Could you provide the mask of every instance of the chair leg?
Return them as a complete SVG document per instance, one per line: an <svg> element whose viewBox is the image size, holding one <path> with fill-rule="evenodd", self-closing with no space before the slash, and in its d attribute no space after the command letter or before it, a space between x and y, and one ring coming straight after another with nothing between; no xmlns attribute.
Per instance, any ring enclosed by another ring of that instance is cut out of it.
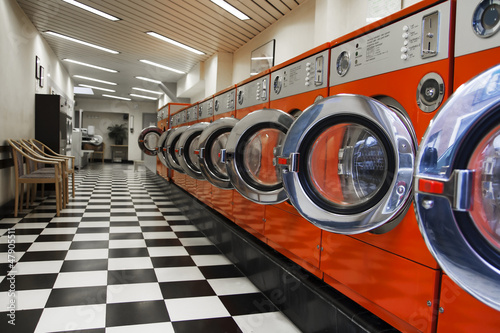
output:
<svg viewBox="0 0 500 333"><path fill-rule="evenodd" d="M73 172L72 177L72 197L75 198L75 175Z"/></svg>
<svg viewBox="0 0 500 333"><path fill-rule="evenodd" d="M61 202L60 182L55 182L56 201L56 214L58 217L60 216Z"/></svg>
<svg viewBox="0 0 500 333"><path fill-rule="evenodd" d="M20 205L19 207L21 211L23 209L24 199L24 184L20 184Z"/></svg>
<svg viewBox="0 0 500 333"><path fill-rule="evenodd" d="M17 217L18 215L19 196L19 191L21 184L16 184L15 189L15 202L14 213L14 217Z"/></svg>

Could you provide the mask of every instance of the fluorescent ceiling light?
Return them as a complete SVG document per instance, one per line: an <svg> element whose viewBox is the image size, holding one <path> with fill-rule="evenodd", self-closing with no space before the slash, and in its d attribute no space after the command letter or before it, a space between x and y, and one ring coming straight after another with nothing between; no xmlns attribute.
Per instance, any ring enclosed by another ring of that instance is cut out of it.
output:
<svg viewBox="0 0 500 333"><path fill-rule="evenodd" d="M114 54L118 54L121 52L116 51L106 48L93 44L64 35L55 32L48 30L50 31L45 31L46 34L52 35L61 38L78 43L84 45L91 47L110 53Z"/></svg>
<svg viewBox="0 0 500 333"><path fill-rule="evenodd" d="M148 78L139 76L137 76L134 78L140 79L146 81L155 83L159 84L163 83L161 81Z"/></svg>
<svg viewBox="0 0 500 333"><path fill-rule="evenodd" d="M268 57L262 56L264 57L252 57L251 60L271 60L274 58L270 56Z"/></svg>
<svg viewBox="0 0 500 333"><path fill-rule="evenodd" d="M93 65L87 63L81 62L75 60L64 58L66 59L61 59L64 61L89 67L105 71L115 73L119 72L118 71L111 69L106 68Z"/></svg>
<svg viewBox="0 0 500 333"><path fill-rule="evenodd" d="M105 94L102 94L102 96L112 98L123 100L132 101L130 100L132 99L128 98L117 96Z"/></svg>
<svg viewBox="0 0 500 333"><path fill-rule="evenodd" d="M138 60L141 62L155 66L161 68L181 74L185 74L184 72L168 67L148 60Z"/></svg>
<svg viewBox="0 0 500 333"><path fill-rule="evenodd" d="M84 76L78 75L73 75L73 77L83 79L88 80L105 84L112 85L117 85L117 83L101 80Z"/></svg>
<svg viewBox="0 0 500 333"><path fill-rule="evenodd" d="M146 96L135 94L129 94L132 96L146 99L157 100L157 98L155 97Z"/></svg>
<svg viewBox="0 0 500 333"><path fill-rule="evenodd" d="M186 45L176 41L164 36L154 32L146 32L146 34L147 34L154 37L169 43L185 49L194 53L201 55L206 54L203 52Z"/></svg>
<svg viewBox="0 0 500 333"><path fill-rule="evenodd" d="M81 3L74 0L62 0L65 2L69 4L73 5L90 12L98 15L105 18L113 21L117 21L121 19L114 16L110 15L106 13L84 4Z"/></svg>
<svg viewBox="0 0 500 333"><path fill-rule="evenodd" d="M241 20L246 20L250 19L249 17L242 12L237 9L231 5L226 2L222 0L210 0L214 3L230 13L235 16Z"/></svg>
<svg viewBox="0 0 500 333"><path fill-rule="evenodd" d="M116 92L115 90L103 88L89 85L83 84L79 84L79 86L85 87L93 89L105 91L110 92Z"/></svg>
<svg viewBox="0 0 500 333"><path fill-rule="evenodd" d="M94 95L92 89L83 87L74 87L74 93L76 94L93 95Z"/></svg>
<svg viewBox="0 0 500 333"><path fill-rule="evenodd" d="M146 92L156 94L161 95L165 94L162 92L154 91L140 88L136 87L132 87L132 89Z"/></svg>

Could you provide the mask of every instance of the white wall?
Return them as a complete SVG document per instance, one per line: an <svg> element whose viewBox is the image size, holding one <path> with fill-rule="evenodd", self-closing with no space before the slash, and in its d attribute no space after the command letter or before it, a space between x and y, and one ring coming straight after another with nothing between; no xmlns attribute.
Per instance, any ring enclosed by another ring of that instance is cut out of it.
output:
<svg viewBox="0 0 500 333"><path fill-rule="evenodd" d="M34 109L36 93L49 93L51 88L63 95L70 98L70 103L73 96L73 82L66 71L43 38L20 8L15 0L1 0L0 5L0 62L3 66L0 66L0 139L1 145L7 145L6 138L29 138L34 137ZM14 198L13 172L12 168L0 169L0 207ZM35 56L39 56L46 75L44 88L39 87L35 78ZM0 159L7 159L11 155L3 153Z"/></svg>

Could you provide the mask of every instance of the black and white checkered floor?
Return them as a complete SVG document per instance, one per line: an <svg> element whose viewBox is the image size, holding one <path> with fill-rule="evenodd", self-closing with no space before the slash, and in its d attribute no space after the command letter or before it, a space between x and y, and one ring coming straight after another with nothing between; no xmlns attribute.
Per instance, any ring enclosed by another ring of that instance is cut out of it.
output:
<svg viewBox="0 0 500 333"><path fill-rule="evenodd" d="M151 173L141 169L135 173L131 165L107 164L93 164L76 174L76 196L62 212L60 217L55 217L55 199L51 198L35 203L35 207L24 211L16 218L7 217L0 221L0 332L50 332L73 331L96 332L229 332L300 332L201 232L196 229L154 184ZM15 304L15 317L10 316L9 304ZM9 248L15 251L15 262L8 256Z"/></svg>

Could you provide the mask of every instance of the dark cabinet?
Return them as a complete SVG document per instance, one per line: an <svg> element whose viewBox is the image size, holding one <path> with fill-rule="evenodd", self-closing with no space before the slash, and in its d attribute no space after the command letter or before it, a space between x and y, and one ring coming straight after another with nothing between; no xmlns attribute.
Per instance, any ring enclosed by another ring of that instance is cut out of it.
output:
<svg viewBox="0 0 500 333"><path fill-rule="evenodd" d="M69 153L71 149L72 125L72 118L66 113L69 108L66 99L59 95L40 94L36 94L35 101L35 138L49 146L53 151L63 154Z"/></svg>

